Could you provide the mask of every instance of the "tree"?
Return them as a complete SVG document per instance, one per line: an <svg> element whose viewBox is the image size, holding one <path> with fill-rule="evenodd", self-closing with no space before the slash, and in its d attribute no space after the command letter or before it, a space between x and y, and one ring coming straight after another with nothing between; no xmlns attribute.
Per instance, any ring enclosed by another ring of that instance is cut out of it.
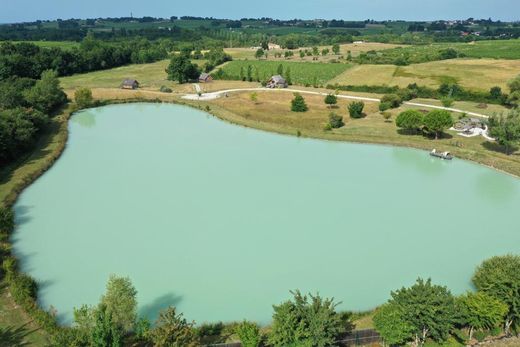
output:
<svg viewBox="0 0 520 347"><path fill-rule="evenodd" d="M92 330L91 341L91 347L118 347L123 346L122 339L122 332L120 328L117 324L113 322L113 318L111 314L105 305L100 305L100 307L95 311L94 316L94 325Z"/></svg>
<svg viewBox="0 0 520 347"><path fill-rule="evenodd" d="M29 104L38 110L47 114L66 103L68 99L60 86L60 83L56 72L52 70L47 70L42 73L41 78L34 86L25 93L25 98Z"/></svg>
<svg viewBox="0 0 520 347"><path fill-rule="evenodd" d="M445 287L437 285L432 285L431 280L425 281L419 278L413 286L409 288L403 288L391 293L390 305L397 305L403 318L404 322L413 327L413 342L415 346L422 345L426 340L429 337L438 342L446 340L454 323L455 311L455 301L450 291Z"/></svg>
<svg viewBox="0 0 520 347"><path fill-rule="evenodd" d="M256 104L257 104L258 98L258 94L255 92L254 92L250 94L250 97L251 101L255 103Z"/></svg>
<svg viewBox="0 0 520 347"><path fill-rule="evenodd" d="M247 81L251 82L253 81L252 74L252 67L253 66L249 65L248 64L246 72L247 76Z"/></svg>
<svg viewBox="0 0 520 347"><path fill-rule="evenodd" d="M258 347L261 342L260 330L257 324L248 321L244 321L236 327L235 331L238 336L243 347Z"/></svg>
<svg viewBox="0 0 520 347"><path fill-rule="evenodd" d="M472 280L473 283L478 290L491 296L503 302L508 306L508 310L505 321L505 331L508 335L511 328L520 326L520 270L520 256L509 255L497 256L484 261L476 270Z"/></svg>
<svg viewBox="0 0 520 347"><path fill-rule="evenodd" d="M335 55L339 55L340 53L340 48L339 44L335 44L332 46L332 50Z"/></svg>
<svg viewBox="0 0 520 347"><path fill-rule="evenodd" d="M255 58L258 59L262 58L263 57L265 53L263 49L261 48L259 48L255 53Z"/></svg>
<svg viewBox="0 0 520 347"><path fill-rule="evenodd" d="M269 45L267 41L262 41L261 46L262 49L265 50L269 50Z"/></svg>
<svg viewBox="0 0 520 347"><path fill-rule="evenodd" d="M302 95L298 93L296 93L294 94L294 98L291 102L291 111L296 112L306 112L308 109L308 107Z"/></svg>
<svg viewBox="0 0 520 347"><path fill-rule="evenodd" d="M409 341L413 339L414 333L414 326L407 321L402 310L398 305L388 303L378 308L373 318L374 325L375 329L379 332L384 342L390 346L397 345L404 345Z"/></svg>
<svg viewBox="0 0 520 347"><path fill-rule="evenodd" d="M502 98L503 94L502 93L502 89L498 86L496 86L491 88L489 93L492 98L497 100Z"/></svg>
<svg viewBox="0 0 520 347"><path fill-rule="evenodd" d="M137 302L136 298L137 292L128 277L118 277L114 275L111 275L106 286L106 292L101 300L101 304L106 307L107 311L111 314L113 322L126 332L130 331L134 328L137 316Z"/></svg>
<svg viewBox="0 0 520 347"><path fill-rule="evenodd" d="M291 70L289 66L288 66L285 72L285 78L288 85L292 85L292 83Z"/></svg>
<svg viewBox="0 0 520 347"><path fill-rule="evenodd" d="M83 87L78 89L75 92L74 99L76 104L79 109L82 109L90 107L93 103L93 100L92 91L88 88Z"/></svg>
<svg viewBox="0 0 520 347"><path fill-rule="evenodd" d="M520 140L520 110L511 110L506 114L494 115L489 118L488 126L489 128L489 134L501 145L505 148L506 154L510 155L514 149L514 145Z"/></svg>
<svg viewBox="0 0 520 347"><path fill-rule="evenodd" d="M364 106L364 102L360 101L354 101L348 105L348 110L351 118L361 118L364 116L363 112Z"/></svg>
<svg viewBox="0 0 520 347"><path fill-rule="evenodd" d="M424 116L420 111L416 110L409 110L402 112L398 115L396 119L396 123L397 127L401 128L407 131L412 133L416 133L423 126Z"/></svg>
<svg viewBox="0 0 520 347"><path fill-rule="evenodd" d="M329 94L325 97L324 101L326 105L330 108L333 106L337 105L337 96L333 94Z"/></svg>
<svg viewBox="0 0 520 347"><path fill-rule="evenodd" d="M343 125L344 127L343 117L333 112L332 111L329 115L329 123L331 128L341 128Z"/></svg>
<svg viewBox="0 0 520 347"><path fill-rule="evenodd" d="M312 47L312 55L317 56L319 55L319 48L317 46L313 46L315 47Z"/></svg>
<svg viewBox="0 0 520 347"><path fill-rule="evenodd" d="M508 311L508 306L501 301L483 292L473 293L469 292L456 299L458 311L461 316L461 323L464 325L469 327L469 339L471 340L473 336L473 332L476 330L491 329L500 326L504 321L505 316Z"/></svg>
<svg viewBox="0 0 520 347"><path fill-rule="evenodd" d="M433 110L428 113L424 118L423 122L426 130L430 133L435 134L435 139L437 139L442 135L443 131L453 126L454 122L450 112L442 110Z"/></svg>
<svg viewBox="0 0 520 347"><path fill-rule="evenodd" d="M319 347L332 345L340 333L346 332L351 327L335 309L338 304L332 299L322 298L318 295L302 295L299 291L291 292L293 295L293 300L289 300L278 305L273 306L274 311L273 318L272 329L268 339L270 344L274 346L312 346Z"/></svg>
<svg viewBox="0 0 520 347"><path fill-rule="evenodd" d="M399 107L402 103L402 100L400 96L396 94L387 94L382 97L381 102L382 104L386 104L390 105L390 108L395 108Z"/></svg>
<svg viewBox="0 0 520 347"><path fill-rule="evenodd" d="M176 80L181 84L198 78L200 74L200 70L196 64L191 63L189 56L182 54L172 56L170 63L165 72L168 74L168 80Z"/></svg>
<svg viewBox="0 0 520 347"><path fill-rule="evenodd" d="M325 56L329 54L330 50L327 48L322 49L322 52L321 52L323 56Z"/></svg>
<svg viewBox="0 0 520 347"><path fill-rule="evenodd" d="M154 327L150 332L150 336L154 346L161 347L194 347L199 345L198 338L193 328L194 322L188 323L182 314L177 314L175 307L170 307L165 310L161 311Z"/></svg>
<svg viewBox="0 0 520 347"><path fill-rule="evenodd" d="M299 54L301 59L304 59L305 57L305 52L301 50L300 49Z"/></svg>

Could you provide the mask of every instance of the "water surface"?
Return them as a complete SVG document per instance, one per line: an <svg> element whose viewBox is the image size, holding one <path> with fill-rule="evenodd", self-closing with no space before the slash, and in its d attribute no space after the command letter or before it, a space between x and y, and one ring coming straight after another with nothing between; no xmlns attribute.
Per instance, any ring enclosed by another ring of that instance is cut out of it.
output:
<svg viewBox="0 0 520 347"><path fill-rule="evenodd" d="M18 228L12 240L23 269L41 282L40 299L45 307L54 306L64 321L70 321L73 307L97 303L111 273L130 277L137 288L141 314L154 318L158 310L168 305L176 305L187 317L198 322L249 319L267 323L272 313L272 305L289 297L289 290L317 291L342 301L342 309L367 310L386 301L390 291L413 283L418 276L432 277L434 282L447 285L457 294L470 288L470 279L475 266L489 256L520 251L520 229L518 214L520 203L520 180L462 160L446 162L429 157L425 152L407 149L323 141L277 135L228 124L197 110L174 105L132 104L105 107L81 112L71 119L69 143L63 155L50 170L22 194L15 207Z"/></svg>

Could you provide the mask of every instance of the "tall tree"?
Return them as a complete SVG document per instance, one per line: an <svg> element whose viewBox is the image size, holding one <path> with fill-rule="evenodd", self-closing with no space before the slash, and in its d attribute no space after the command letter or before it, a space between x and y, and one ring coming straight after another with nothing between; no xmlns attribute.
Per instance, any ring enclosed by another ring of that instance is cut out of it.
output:
<svg viewBox="0 0 520 347"><path fill-rule="evenodd" d="M413 340L414 334L414 326L406 320L402 309L396 303L388 303L378 308L373 318L374 325L375 329L379 332L384 342L390 346L397 345L404 345L408 342Z"/></svg>
<svg viewBox="0 0 520 347"><path fill-rule="evenodd" d="M181 84L198 78L200 74L200 71L197 65L192 63L190 59L187 55L183 54L179 54L172 57L169 65L166 70L168 80L176 80Z"/></svg>
<svg viewBox="0 0 520 347"><path fill-rule="evenodd" d="M122 332L118 325L113 322L112 318L112 314L110 313L105 305L100 305L98 309L95 311L94 318L94 326L92 331L91 342L91 347L118 347L123 346L122 339Z"/></svg>
<svg viewBox="0 0 520 347"><path fill-rule="evenodd" d="M520 327L520 256L512 255L497 256L484 261L476 270L472 280L477 289L503 302L508 305L508 310L505 321L505 331L509 334L511 327Z"/></svg>
<svg viewBox="0 0 520 347"><path fill-rule="evenodd" d="M302 95L298 93L296 93L294 94L294 98L291 102L291 111L296 112L306 112L308 109L308 107Z"/></svg>
<svg viewBox="0 0 520 347"><path fill-rule="evenodd" d="M433 110L428 113L424 118L423 122L426 130L427 131L435 135L435 139L439 138L445 130L453 126L454 122L450 112L442 110Z"/></svg>
<svg viewBox="0 0 520 347"><path fill-rule="evenodd" d="M337 105L337 96L331 93L326 96L324 100L325 104L330 108L333 106Z"/></svg>
<svg viewBox="0 0 520 347"><path fill-rule="evenodd" d="M472 339L474 331L477 330L491 329L499 326L504 323L504 319L508 311L508 306L501 301L483 292L473 293L469 292L456 299L458 312L461 317L462 324L469 327L469 339Z"/></svg>
<svg viewBox="0 0 520 347"><path fill-rule="evenodd" d="M432 284L429 278L426 282L422 279L418 279L414 285L409 288L403 288L391 293L391 299L388 304L395 305L401 310L403 320L413 327L413 344L416 346L422 345L429 337L438 342L446 340L453 325L455 320L455 303L454 298L449 290L445 287Z"/></svg>
<svg viewBox="0 0 520 347"><path fill-rule="evenodd" d="M101 301L102 305L106 307L107 311L111 314L113 322L125 331L130 331L134 328L137 316L137 302L136 298L137 292L135 288L128 277L118 277L114 275L111 275L106 286L106 292Z"/></svg>
<svg viewBox="0 0 520 347"><path fill-rule="evenodd" d="M409 110L402 112L398 115L396 119L396 123L397 127L404 129L404 130L412 133L416 133L420 130L423 125L424 117L420 111L416 110Z"/></svg>

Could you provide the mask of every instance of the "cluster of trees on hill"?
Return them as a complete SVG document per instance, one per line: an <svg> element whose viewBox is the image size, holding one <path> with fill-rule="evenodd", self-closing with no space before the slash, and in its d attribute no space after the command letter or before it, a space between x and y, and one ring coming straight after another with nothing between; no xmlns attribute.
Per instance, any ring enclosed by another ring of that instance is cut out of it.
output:
<svg viewBox="0 0 520 347"><path fill-rule="evenodd" d="M51 70L42 71L41 80L35 80L23 77L22 78L12 77L0 81L0 167L18 158L31 148L49 120L50 114L68 101L59 84L59 81L55 72Z"/></svg>
<svg viewBox="0 0 520 347"><path fill-rule="evenodd" d="M56 71L61 76L110 68L132 63L150 63L167 57L169 52L173 47L173 43L167 39L153 43L147 40L134 40L118 44L111 44L95 39L91 36L87 36L82 42L79 47L69 50L58 48L42 48L30 43L16 43L4 42L0 44L0 81L12 77L25 77L35 79L39 78L43 71L51 69Z"/></svg>

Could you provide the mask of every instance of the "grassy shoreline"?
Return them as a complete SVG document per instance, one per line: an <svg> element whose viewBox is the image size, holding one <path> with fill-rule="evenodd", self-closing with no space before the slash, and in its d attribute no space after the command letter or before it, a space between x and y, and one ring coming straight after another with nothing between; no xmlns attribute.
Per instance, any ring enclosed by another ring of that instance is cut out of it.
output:
<svg viewBox="0 0 520 347"><path fill-rule="evenodd" d="M228 123L280 134L316 139L336 141L343 141L412 148L430 151L432 143L441 143L422 138L410 137L400 137L401 141L397 141L392 138L386 138L380 134L352 134L333 131L324 131L319 128L310 126L301 128L288 124L280 124L245 116L222 104L223 99L205 102L184 100L178 95L166 94L162 95L155 92L138 91L122 94L121 98L102 99L102 105L108 105L125 103L156 102L178 104L196 108L206 112ZM47 171L65 150L68 138L68 122L74 111L73 105L69 105L58 116L54 117L33 151L21 160L0 171L0 204L11 207L23 190ZM32 342L38 344L47 340L47 333L38 329L37 325L31 319L29 314L15 304L8 294L8 289L2 288L0 294L0 306L11 309L7 317L0 317L0 326L27 326L31 331L32 336L27 336ZM506 158L496 157L494 152L488 151L487 157L495 157L496 161L494 166L486 157L476 157L470 152L466 152L455 147L450 149L460 159L469 160L516 177L520 177L520 162L512 161L515 165L507 166ZM3 245L9 249L11 246L7 240ZM244 102L239 97L238 101ZM443 142L443 146L449 145Z"/></svg>

